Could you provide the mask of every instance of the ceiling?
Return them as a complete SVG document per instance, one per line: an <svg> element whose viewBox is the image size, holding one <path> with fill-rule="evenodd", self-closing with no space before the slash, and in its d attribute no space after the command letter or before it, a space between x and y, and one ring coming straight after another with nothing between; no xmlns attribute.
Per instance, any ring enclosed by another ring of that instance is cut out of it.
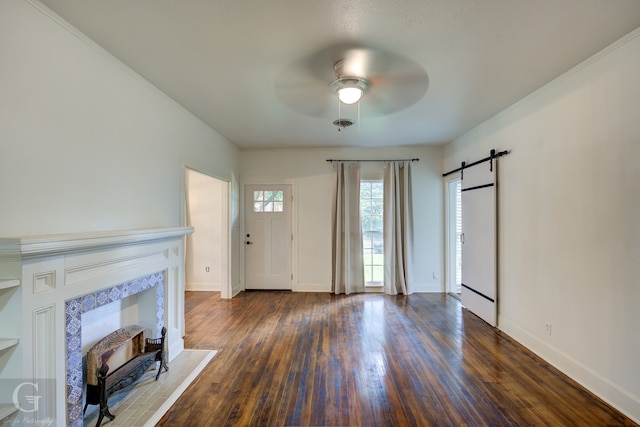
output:
<svg viewBox="0 0 640 427"><path fill-rule="evenodd" d="M47 6L240 148L313 147L382 147L445 143L458 137L640 26L640 0L58 0L41 0ZM338 105L331 87L336 46L353 46L386 55L385 72L399 74L385 83L384 77L376 80L397 102L385 110L376 107L377 86L366 93L360 102L360 120L354 107L340 109L341 117L353 118L358 124L340 131L331 123L338 118ZM300 70L311 63L326 70L311 75ZM331 100L324 110L314 107L321 101ZM415 79L401 72L408 69L420 75Z"/></svg>

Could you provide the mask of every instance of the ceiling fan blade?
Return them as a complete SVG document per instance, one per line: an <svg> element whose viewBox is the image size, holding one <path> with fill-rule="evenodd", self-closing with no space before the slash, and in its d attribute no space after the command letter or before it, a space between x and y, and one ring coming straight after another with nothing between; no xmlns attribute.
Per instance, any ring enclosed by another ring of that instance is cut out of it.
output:
<svg viewBox="0 0 640 427"><path fill-rule="evenodd" d="M419 64L398 54L353 43L339 43L320 50L293 63L282 71L276 79L275 90L278 97L285 105L301 113L318 117L327 117L337 110L336 94L331 88L331 83L338 77L356 77L364 79L370 84L361 101L363 106L368 102L366 109L373 116L386 115L406 108L416 103L425 95L429 81L427 74Z"/></svg>
<svg viewBox="0 0 640 427"><path fill-rule="evenodd" d="M377 111L381 114L390 114L405 109L418 102L424 97L427 91L429 81L426 73L423 75L416 74L404 75L392 75L382 76L372 79L370 89L364 95L361 102L366 103L370 103L375 106Z"/></svg>
<svg viewBox="0 0 640 427"><path fill-rule="evenodd" d="M298 85L284 84L276 84L275 89L276 94L280 101L285 105L293 110L306 115L317 117L325 117L328 111L335 100L335 96L325 87L319 88L318 85L308 85L302 84Z"/></svg>
<svg viewBox="0 0 640 427"><path fill-rule="evenodd" d="M329 83L327 83L327 78L321 78L312 71L314 69L309 65L310 58L303 58L305 59L292 64L286 68L277 76L274 88L276 95L283 104L296 111L306 115L321 117L325 116L328 107L333 97L329 86L331 77L329 77Z"/></svg>

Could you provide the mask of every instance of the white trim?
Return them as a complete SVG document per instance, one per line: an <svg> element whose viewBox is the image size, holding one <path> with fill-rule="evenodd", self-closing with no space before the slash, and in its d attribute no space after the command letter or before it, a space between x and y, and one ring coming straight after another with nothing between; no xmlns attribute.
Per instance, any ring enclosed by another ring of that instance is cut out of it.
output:
<svg viewBox="0 0 640 427"><path fill-rule="evenodd" d="M202 291L221 292L222 288L221 283L207 282L192 282L186 283L185 290L188 291Z"/></svg>
<svg viewBox="0 0 640 427"><path fill-rule="evenodd" d="M292 290L295 292L300 292L321 293L327 293L331 292L330 288L330 284L320 283L298 283L295 289Z"/></svg>
<svg viewBox="0 0 640 427"><path fill-rule="evenodd" d="M413 293L443 293L443 282L437 282L433 283L413 283Z"/></svg>
<svg viewBox="0 0 640 427"><path fill-rule="evenodd" d="M174 359L181 353L185 350L184 345L184 341L183 337L179 337L178 339L174 339L172 343L171 342L168 348L168 362L170 362Z"/></svg>
<svg viewBox="0 0 640 427"><path fill-rule="evenodd" d="M0 289L7 289L20 286L20 280L17 280L13 279L11 280L0 280Z"/></svg>
<svg viewBox="0 0 640 427"><path fill-rule="evenodd" d="M0 238L0 256L11 255L20 255L24 258L67 254L76 252L127 246L185 236L194 232L193 227L171 227L167 228L134 230L124 230L82 233L56 234L10 238Z"/></svg>
<svg viewBox="0 0 640 427"><path fill-rule="evenodd" d="M455 203L452 198L451 189L452 183L460 180L459 175L451 175L444 178L443 182L444 188L444 229L445 233L444 240L444 269L445 273L444 282L444 286L445 292L453 293L453 283L455 280L455 255L456 257L455 248L451 247L453 233L455 236L455 231L452 226L451 216L455 216L455 211L452 212L452 207L455 207Z"/></svg>
<svg viewBox="0 0 640 427"><path fill-rule="evenodd" d="M19 344L19 339L15 338L0 338L0 351L13 347Z"/></svg>
<svg viewBox="0 0 640 427"><path fill-rule="evenodd" d="M187 227L187 216L188 202L187 204L188 183L187 179L188 169L210 177L224 183L223 188L223 199L225 197L226 207L223 206L222 215L222 226L224 230L225 248L226 252L223 257L225 260L226 271L223 271L222 284L217 287L217 290L221 292L221 299L228 299L233 298L232 269L232 248L233 226L231 221L232 211L232 176L208 167L192 160L182 158L181 163L182 168L181 181L181 195L180 199L181 207L181 224ZM197 289L186 289L189 290L199 290ZM185 252L185 262L186 260L186 250Z"/></svg>

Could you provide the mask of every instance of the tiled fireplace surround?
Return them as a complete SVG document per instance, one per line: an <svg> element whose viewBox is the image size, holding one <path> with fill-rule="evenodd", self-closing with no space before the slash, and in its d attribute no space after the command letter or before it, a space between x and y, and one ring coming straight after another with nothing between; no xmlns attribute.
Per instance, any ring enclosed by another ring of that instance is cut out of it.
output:
<svg viewBox="0 0 640 427"><path fill-rule="evenodd" d="M0 311L0 323L19 317L21 321L15 323L15 335L20 341L0 374L0 378L15 378L20 371L22 380L54 379L51 393L43 393L45 397L38 416L43 420L55 419L55 426L83 426L82 403L83 394L82 371L82 314L133 295L144 295L145 305L138 310L153 310L144 316L148 324L143 324L154 336L165 325L168 330L168 352L169 362L183 350L184 318L184 236L193 232L191 227L169 228L11 238L0 238L0 280L15 279L20 280L20 307L9 312Z"/></svg>
<svg viewBox="0 0 640 427"><path fill-rule="evenodd" d="M66 356L66 388L67 418L71 421L68 425L75 425L78 419L82 424L83 389L82 326L82 315L97 308L149 290L155 290L156 296L155 300L156 322L154 333L150 338L155 338L164 325L164 272L159 272L86 295L66 301L65 310Z"/></svg>

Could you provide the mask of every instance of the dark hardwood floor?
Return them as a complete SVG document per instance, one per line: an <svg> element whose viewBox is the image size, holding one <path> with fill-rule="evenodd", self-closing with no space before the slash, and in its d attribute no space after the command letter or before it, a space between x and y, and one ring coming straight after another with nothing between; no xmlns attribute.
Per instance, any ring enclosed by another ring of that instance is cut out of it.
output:
<svg viewBox="0 0 640 427"><path fill-rule="evenodd" d="M347 296L322 293L246 292L231 300L220 300L218 293L188 292L186 299L186 348L217 349L219 353L160 421L159 426L541 426L610 426L635 424L505 335L496 331L462 308L456 299L442 294L416 294L408 297L365 294Z"/></svg>

